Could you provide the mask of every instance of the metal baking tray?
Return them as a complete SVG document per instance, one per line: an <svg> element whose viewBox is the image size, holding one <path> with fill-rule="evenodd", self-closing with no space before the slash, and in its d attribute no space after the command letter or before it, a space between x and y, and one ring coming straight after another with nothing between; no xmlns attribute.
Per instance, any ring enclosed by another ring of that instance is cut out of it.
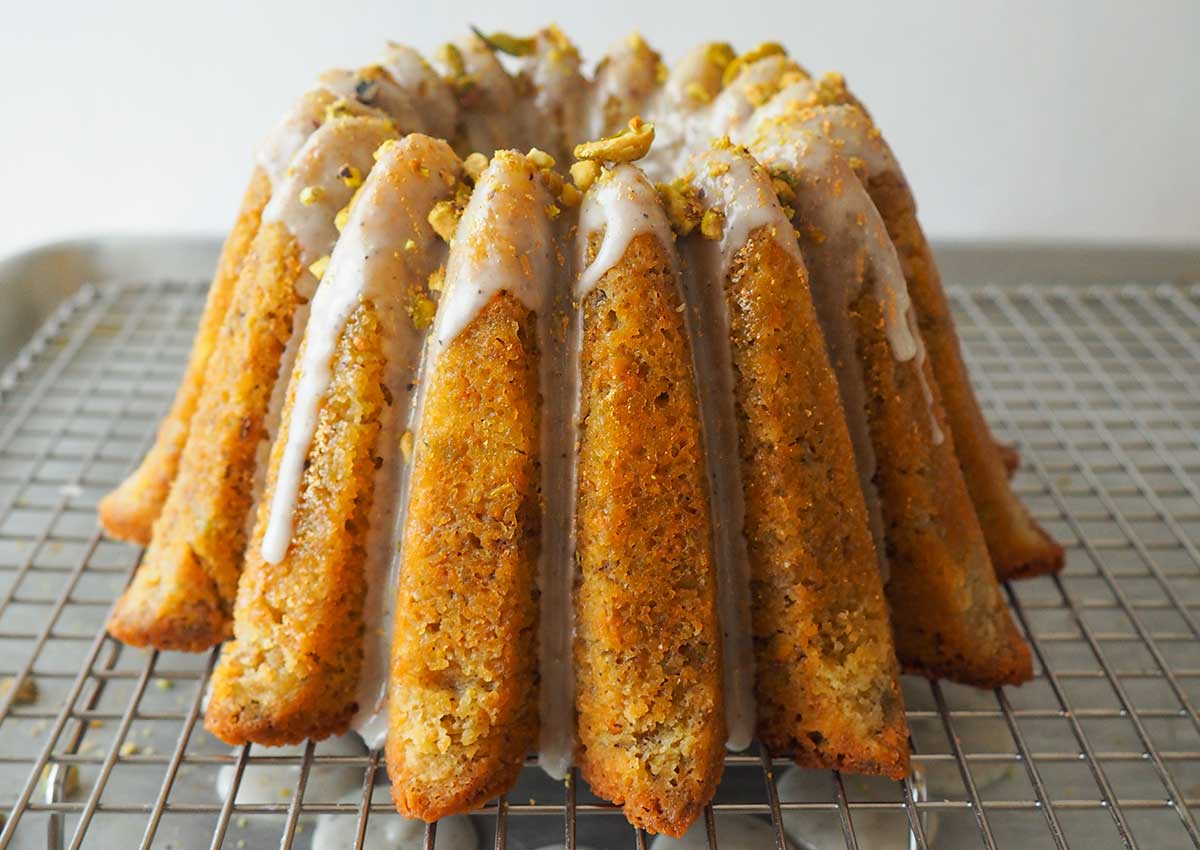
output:
<svg viewBox="0 0 1200 850"><path fill-rule="evenodd" d="M916 771L901 784L796 768L757 749L732 756L715 800L686 848L804 848L1145 848L1151 850L1200 847L1195 811L1200 805L1200 345L1200 250L956 244L937 247L972 374L996 434L1019 445L1023 462L1014 484L1037 516L1069 549L1063 575L1012 584L1007 596L1034 649L1037 679L1022 688L984 691L904 678ZM391 809L380 757L347 740L281 751L225 748L199 725L205 681L214 656L133 650L107 638L102 627L141 550L105 539L95 523L95 505L145 451L182 370L219 243L206 239L108 239L55 244L0 264L0 679L32 681L35 691L0 690L0 848L408 847L637 848L668 846L630 828L618 810L591 795L580 779L555 784L530 765L511 794L440 830L404 824Z"/></svg>

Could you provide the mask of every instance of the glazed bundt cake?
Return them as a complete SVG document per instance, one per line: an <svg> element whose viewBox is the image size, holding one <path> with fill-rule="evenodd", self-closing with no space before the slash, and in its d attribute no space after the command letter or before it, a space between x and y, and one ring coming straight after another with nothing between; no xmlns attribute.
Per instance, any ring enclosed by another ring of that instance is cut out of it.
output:
<svg viewBox="0 0 1200 850"><path fill-rule="evenodd" d="M440 74L411 49L392 45L382 65L324 74L265 143L214 279L185 376L153 448L133 475L100 504L101 521L111 535L149 545L110 621L111 634L132 645L201 651L227 639L213 677L205 725L226 742L276 745L358 730L372 747L384 744L397 809L429 820L475 807L510 788L530 750L555 777L577 764L593 788L646 830L682 835L716 791L726 746L741 750L755 738L801 765L904 777L910 766L899 671L992 687L1030 679L1031 657L1006 608L997 580L1058 569L1063 556L1010 491L1005 450L993 440L970 388L944 294L904 176L867 112L835 74L816 80L771 43L737 56L727 44L702 45L669 72L641 37L628 38L585 77L576 48L553 26L530 38L477 35L440 51Z"/></svg>

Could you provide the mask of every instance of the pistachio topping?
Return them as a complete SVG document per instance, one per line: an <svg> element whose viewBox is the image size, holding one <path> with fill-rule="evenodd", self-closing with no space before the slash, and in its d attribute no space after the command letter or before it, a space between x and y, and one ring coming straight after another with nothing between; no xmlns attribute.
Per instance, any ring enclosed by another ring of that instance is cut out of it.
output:
<svg viewBox="0 0 1200 850"><path fill-rule="evenodd" d="M431 273L428 279L427 284L428 289L432 292L439 293L443 291L445 285L446 267L443 265L438 267L435 271Z"/></svg>
<svg viewBox="0 0 1200 850"><path fill-rule="evenodd" d="M428 215L428 221L440 238L448 243L452 240L461 213L453 201L444 200L437 203Z"/></svg>
<svg viewBox="0 0 1200 850"><path fill-rule="evenodd" d="M656 188L663 202L668 219L675 233L680 236L688 236L700 222L703 211L697 190L691 184L690 177L682 177L670 183L657 183Z"/></svg>
<svg viewBox="0 0 1200 850"><path fill-rule="evenodd" d="M582 195L579 189L573 184L564 184L561 192L560 199L562 203L565 207L572 208L578 206L582 199Z"/></svg>
<svg viewBox="0 0 1200 850"><path fill-rule="evenodd" d="M527 157L534 166L540 169L552 169L555 164L554 158L546 152L534 147L529 150Z"/></svg>
<svg viewBox="0 0 1200 850"><path fill-rule="evenodd" d="M732 46L726 42L711 42L706 49L706 60L715 66L719 69L723 70L735 59L736 54Z"/></svg>
<svg viewBox="0 0 1200 850"><path fill-rule="evenodd" d="M471 26L472 32L491 48L514 57L523 57L535 53L537 48L537 40L533 37L519 37L503 32L497 32L490 35L484 34L478 28Z"/></svg>
<svg viewBox="0 0 1200 850"><path fill-rule="evenodd" d="M336 174L341 181L346 187L356 188L362 185L363 179L361 171L357 168L349 164L343 164Z"/></svg>
<svg viewBox="0 0 1200 850"><path fill-rule="evenodd" d="M325 195L325 190L320 186L315 185L304 187L301 191L299 197L300 203L306 206L310 206L322 200Z"/></svg>
<svg viewBox="0 0 1200 850"><path fill-rule="evenodd" d="M328 124L337 120L353 116L354 112L350 107L349 102L344 98L340 97L325 107L324 122Z"/></svg>
<svg viewBox="0 0 1200 850"><path fill-rule="evenodd" d="M582 160L573 164L570 168L570 174L575 184L580 191L587 191L599 176L600 167L597 162L590 160Z"/></svg>
<svg viewBox="0 0 1200 850"><path fill-rule="evenodd" d="M39 694L37 683L31 676L26 675L18 682L15 676L9 676L0 681L0 696L6 695L15 689L15 694L12 699L14 705L28 705L36 702Z"/></svg>
<svg viewBox="0 0 1200 850"><path fill-rule="evenodd" d="M463 169L465 174L473 182L477 180L488 165L488 160L487 156L479 152L473 152L463 162Z"/></svg>
<svg viewBox="0 0 1200 850"><path fill-rule="evenodd" d="M715 208L710 208L704 212L700 222L700 232L703 237L710 240L719 240L722 238L725 224L725 214Z"/></svg>
<svg viewBox="0 0 1200 850"><path fill-rule="evenodd" d="M636 115L629 123L628 127L618 134L595 141L579 144L574 149L574 156L581 160L594 160L608 162L633 162L643 157L649 151L654 139L654 125L644 122Z"/></svg>
<svg viewBox="0 0 1200 850"><path fill-rule="evenodd" d="M709 103L712 99L711 95L704 85L697 81L692 81L685 86L685 94L694 102L701 105Z"/></svg>
<svg viewBox="0 0 1200 850"><path fill-rule="evenodd" d="M319 280L321 280L330 262L330 255L325 255L309 265L309 271Z"/></svg>
<svg viewBox="0 0 1200 850"><path fill-rule="evenodd" d="M747 52L731 60L725 68L723 76L723 84L727 86L731 84L741 72L749 65L761 59L774 55L786 55L785 47L777 42L764 42Z"/></svg>
<svg viewBox="0 0 1200 850"><path fill-rule="evenodd" d="M436 311L436 303L425 294L415 295L409 308L409 314L414 327L418 330L425 330L432 324Z"/></svg>

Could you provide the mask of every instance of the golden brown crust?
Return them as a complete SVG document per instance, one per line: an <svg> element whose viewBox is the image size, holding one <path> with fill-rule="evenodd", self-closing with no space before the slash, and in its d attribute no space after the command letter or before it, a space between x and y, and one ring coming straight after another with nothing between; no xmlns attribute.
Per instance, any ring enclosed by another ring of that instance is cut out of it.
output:
<svg viewBox="0 0 1200 850"><path fill-rule="evenodd" d="M258 448L265 435L265 416L299 299L294 286L302 271L296 241L282 223L263 224L255 238L207 366L205 377L177 474L147 550L131 584L118 602L109 623L110 634L129 644L170 649L204 650L231 635L231 614L244 546Z"/></svg>
<svg viewBox="0 0 1200 850"><path fill-rule="evenodd" d="M983 687L1023 683L1032 677L1031 658L1003 599L955 452L953 433L943 427L943 442L935 444L927 411L943 420L939 394L928 361L923 364L933 397L931 407L926 401L916 373L917 360L896 361L886 336L884 312L869 283L851 306L857 332L857 348L867 390L869 426L878 461L876 479L880 493L891 574L887 590L899 659L906 671Z"/></svg>
<svg viewBox="0 0 1200 850"><path fill-rule="evenodd" d="M538 356L535 315L509 294L500 292L440 355L426 392L412 478L390 668L387 761L394 803L403 815L429 820L475 808L512 786L536 737L538 688L536 649L537 613L536 573L540 531L539 400Z"/></svg>
<svg viewBox="0 0 1200 850"><path fill-rule="evenodd" d="M1004 456L994 439L972 390L948 303L930 249L917 220L915 204L905 183L892 173L871 180L867 187L887 226L898 253L939 388L961 468L997 574L1003 579L1039 575L1060 570L1065 559L1062 548L1039 526L1010 488Z"/></svg>
<svg viewBox="0 0 1200 850"><path fill-rule="evenodd" d="M629 821L647 830L679 836L693 823L715 791L723 766L724 725L720 676L720 644L703 453L690 355L669 255L653 235L636 236L620 262L605 274L585 300L581 369L580 443L577 520L580 575L577 595L576 692L581 770L595 793L623 806Z"/></svg>
<svg viewBox="0 0 1200 850"><path fill-rule="evenodd" d="M137 469L101 501L99 507L100 521L108 536L144 545L149 542L153 523L162 509L175 476L203 382L204 373L229 305L242 265L260 225L262 212L271 194L270 180L264 169L256 167L246 190L235 224L224 244L185 371L170 410L159 426L154 444Z"/></svg>
<svg viewBox="0 0 1200 850"><path fill-rule="evenodd" d="M809 293L807 275L765 229L758 230L736 257L726 284L739 423L741 472L745 499L745 531L750 560L755 647L758 736L773 754L790 754L799 765L903 777L909 772L908 734L883 586L838 390Z"/></svg>
<svg viewBox="0 0 1200 850"><path fill-rule="evenodd" d="M318 409L317 422L295 508L296 524L288 550L280 564L266 563L260 551L285 440L278 439L273 447L268 481L240 582L234 614L234 641L226 644L212 678L211 695L205 718L205 728L227 743L289 744L344 732L356 708L355 694L363 659L365 577L363 573L368 516L374 493L375 449L387 403L383 392L384 368L378 317L372 304L363 301L351 314L333 354L332 381ZM294 373L283 419L289 421L296 387Z"/></svg>

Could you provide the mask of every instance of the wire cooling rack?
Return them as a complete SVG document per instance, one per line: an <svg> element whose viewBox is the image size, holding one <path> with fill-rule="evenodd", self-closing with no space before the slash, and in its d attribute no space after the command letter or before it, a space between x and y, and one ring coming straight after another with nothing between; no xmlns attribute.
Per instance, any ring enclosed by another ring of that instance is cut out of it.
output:
<svg viewBox="0 0 1200 850"><path fill-rule="evenodd" d="M1038 678L1020 689L981 691L912 679L904 681L916 768L911 781L894 783L791 768L758 749L731 757L720 789L688 848L1057 848L1170 850L1200 846L1194 811L1200 804L1200 491L1200 290L1169 286L1045 286L953 288L959 330L984 405L998 435L1020 445L1023 464L1015 485L1037 516L1069 550L1063 575L1013 584L1006 592L1034 651ZM204 296L197 285L135 283L87 288L65 303L0 379L0 678L0 811L7 811L0 848L426 847L431 849L655 846L576 779L555 784L530 765L513 791L450 829L407 826L391 810L380 757L345 740L283 751L224 748L200 726L205 680L215 657L130 650L104 635L106 613L137 562L138 549L105 539L95 525L95 505L144 452L181 372Z"/></svg>

